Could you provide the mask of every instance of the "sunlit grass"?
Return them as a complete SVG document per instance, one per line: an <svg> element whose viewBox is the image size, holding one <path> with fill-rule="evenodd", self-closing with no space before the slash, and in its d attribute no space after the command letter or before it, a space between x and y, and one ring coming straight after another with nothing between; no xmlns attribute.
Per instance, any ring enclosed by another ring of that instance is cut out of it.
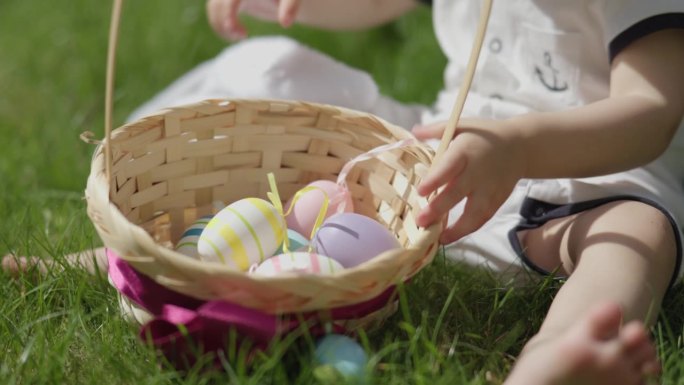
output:
<svg viewBox="0 0 684 385"><path fill-rule="evenodd" d="M7 0L0 2L0 198L0 254L13 253L56 257L59 261L65 253L101 245L86 215L83 195L93 147L78 140L79 134L88 130L102 136L104 68L110 5L106 2L78 0ZM80 270L67 268L39 280L26 276L15 279L0 273L0 384L226 384L325 384L335 382L317 375L312 364L310 339L283 340L255 360L249 369L237 353L224 359L223 371L207 373L201 363L187 372L174 371L137 337L137 328L123 320L119 313L116 294L103 276L90 276ZM525 340L535 332L556 289L556 283L541 281L513 289L485 273L453 265L439 258L402 289L399 311L379 329L360 334L358 339L370 355L371 384L488 384L487 378L502 379ZM193 66L216 55L226 45L212 34L204 19L203 1L126 1L117 69L114 124L120 124L132 110ZM378 82L383 93L406 102L430 104L441 86L444 61L432 35L429 10L421 10L385 27L370 31L337 35L305 28L293 28L286 33L346 63L370 72ZM680 289L667 298L663 318L654 330L665 368L664 383L683 384L682 333L684 302ZM283 32L276 26L249 22L255 35Z"/></svg>

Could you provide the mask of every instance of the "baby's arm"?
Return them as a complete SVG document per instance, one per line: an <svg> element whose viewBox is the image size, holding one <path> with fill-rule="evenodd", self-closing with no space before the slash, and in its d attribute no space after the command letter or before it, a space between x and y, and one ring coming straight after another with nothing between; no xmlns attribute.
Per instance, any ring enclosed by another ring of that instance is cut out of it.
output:
<svg viewBox="0 0 684 385"><path fill-rule="evenodd" d="M684 31L672 29L656 32L634 42L615 57L612 65L610 95L606 99L568 111L528 114L502 121L482 120L465 120L460 123L455 136L441 161L434 167L418 188L419 193L426 196L443 187L416 219L419 225L426 226L441 218L457 203L467 197L464 215L442 234L442 243L449 243L478 229L492 216L508 196L520 178L554 178L595 176L625 170L643 165L660 156L669 144L684 114ZM414 129L416 136L422 139L441 136L444 124Z"/></svg>
<svg viewBox="0 0 684 385"><path fill-rule="evenodd" d="M625 170L643 165L659 157L668 146L684 114L684 30L671 30L657 32L636 41L616 56L612 63L610 97L583 107L568 111L525 115L511 121L526 139L520 142L525 146L526 164L524 177L533 178L560 177L581 177L592 176Z"/></svg>
<svg viewBox="0 0 684 385"><path fill-rule="evenodd" d="M232 40L246 37L247 31L238 19L238 14L242 12L261 19L279 22L282 26L287 27L295 22L315 27L332 30L358 30L380 25L395 19L414 8L417 4L415 0L266 0L207 0L207 14L212 28L221 36L227 39Z"/></svg>

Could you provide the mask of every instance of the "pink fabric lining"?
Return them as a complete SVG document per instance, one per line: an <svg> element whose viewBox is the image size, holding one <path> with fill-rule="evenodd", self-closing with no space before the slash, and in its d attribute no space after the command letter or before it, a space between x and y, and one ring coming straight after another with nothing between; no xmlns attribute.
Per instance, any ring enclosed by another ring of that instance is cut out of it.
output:
<svg viewBox="0 0 684 385"><path fill-rule="evenodd" d="M227 345L231 328L235 330L239 344L249 339L253 349L265 350L270 342L300 328L301 321L306 320L310 335L319 336L325 333L323 322L319 317L318 312L299 314L272 315L225 301L202 301L170 290L134 270L129 264L108 249L109 275L114 285L119 292L137 305L152 314L153 319L141 327L140 337L156 347L177 367L192 365L202 353L223 351ZM395 290L394 285L375 298L358 304L331 309L328 313L331 320L345 320L361 318L381 309L391 300ZM340 326L333 323L332 332L339 333L347 332Z"/></svg>

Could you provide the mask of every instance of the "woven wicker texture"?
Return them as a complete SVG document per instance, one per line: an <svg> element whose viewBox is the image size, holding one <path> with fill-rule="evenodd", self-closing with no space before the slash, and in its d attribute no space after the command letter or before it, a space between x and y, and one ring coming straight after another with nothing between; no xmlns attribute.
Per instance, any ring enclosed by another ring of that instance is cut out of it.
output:
<svg viewBox="0 0 684 385"><path fill-rule="evenodd" d="M484 0L477 31L462 84L437 152L421 144L385 153L375 159L358 164L346 179L354 201L355 211L378 220L396 235L403 248L385 252L362 264L332 275L298 275L293 273L272 277L255 276L233 270L222 264L198 261L171 250L186 227L197 218L214 212L215 200L227 204L245 197L265 197L269 189L266 174L271 172L275 174L281 199L286 200L309 182L320 179L335 180L343 165L352 158L376 147L411 137L410 133L369 114L327 105L281 100L214 100L168 109L115 130L111 129L116 48L122 0L114 0L109 37L105 101L105 141L94 154L86 190L88 213L105 245L131 264L133 268L169 289L201 299L224 300L272 314L322 310L359 303L377 296L393 285L405 281L430 262L436 252L441 223L425 229L416 227L415 218L427 201L416 193L416 187L434 162L441 158L455 132L474 74L485 34L493 0Z"/></svg>
<svg viewBox="0 0 684 385"><path fill-rule="evenodd" d="M232 270L223 264L198 261L173 251L173 246L187 226L200 216L216 212L213 203L218 200L227 204L245 197L265 197L269 189L267 173L274 173L282 200L286 200L309 182L319 179L336 180L336 175L348 160L375 147L411 137L407 131L368 114L327 105L277 100L211 100L170 109L113 130L110 141L111 161L111 184L106 175L104 145L95 152L86 191L89 215L105 245L115 251L138 271L172 290L201 299L221 299L273 314L324 309L357 303L375 297L389 287L409 278L431 261L436 251L440 223L426 229L416 227L415 218L428 201L417 194L415 187L427 172L433 158L433 150L421 144L383 153L378 158L358 164L347 177L356 212L377 219L395 234L404 248L386 252L359 266L328 276L287 274L275 277L260 277Z"/></svg>

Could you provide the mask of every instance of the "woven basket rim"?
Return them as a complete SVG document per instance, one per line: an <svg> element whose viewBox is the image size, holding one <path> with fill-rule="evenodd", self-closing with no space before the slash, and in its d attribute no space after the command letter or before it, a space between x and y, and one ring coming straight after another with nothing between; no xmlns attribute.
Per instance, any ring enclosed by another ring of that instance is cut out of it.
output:
<svg viewBox="0 0 684 385"><path fill-rule="evenodd" d="M246 300L237 300L242 305L258 308L271 312L282 312L284 308L294 311L321 309L327 305L360 303L379 294L378 285L384 290L395 281L409 278L431 262L436 253L443 222L436 223L427 228L420 228L413 222L411 237L412 247L387 251L362 264L332 275L299 274L295 275L287 274L271 277L258 277L214 263L196 261L158 244L153 239L142 227L131 222L110 199L110 181L112 177L112 150L110 144L113 132L111 125L112 119L115 60L122 0L114 0L108 46L105 103L105 146L98 147L94 154L86 189L86 196L89 216L105 245L130 262L137 271L148 276L156 272L153 280L171 289L178 279L167 277L164 272L178 278L198 278L197 272L204 274L200 277L219 276L242 282L244 287L231 286L238 289L238 294L261 287L254 286L255 282L263 283L263 288L277 281L284 287L289 283L309 281L318 285L333 285L337 289L326 302L321 300L313 301L311 290L299 291L280 290L297 296L285 305L279 302L265 302L253 306ZM484 0L477 32L462 84L436 153L429 153L428 159L419 159L420 163L428 162L433 164L441 158L455 132L475 71L478 57L484 38L493 0ZM316 103L299 102L318 108L333 108L344 113L374 118L395 139L411 136L408 132L371 114L340 107ZM159 119L183 106L169 108L116 129L124 130L134 124L140 124L146 120ZM353 293L344 289L344 278L352 275L365 280L356 282ZM204 296L217 296L216 286L210 284L212 291L199 291L195 297L200 299ZM233 99L244 103L263 102L258 100ZM214 99L199 103L222 103L227 101ZM115 247L110 247L107 241L114 241L113 236L118 236ZM191 280L185 280L189 292L192 288ZM272 103L290 103L285 100L271 100ZM111 221L111 227L102 226L103 221ZM378 276L385 278L380 285ZM263 308L269 305L280 309ZM230 288L227 283L219 288ZM262 300L252 295L251 300ZM194 274L187 274L187 270L192 270ZM245 280L250 280L250 285L245 284ZM421 207L419 203L411 208ZM371 274L375 281L369 281ZM178 272L179 265L184 270Z"/></svg>
<svg viewBox="0 0 684 385"><path fill-rule="evenodd" d="M350 275L367 273L390 261L397 263L396 258L404 258L408 264L411 260L410 256L435 244L442 229L442 223L436 223L427 228L420 228L416 240L412 246L387 251L359 265L328 275L286 273L275 276L261 276L240 271L218 262L202 261L188 257L180 253L156 243L151 235L140 226L130 221L109 197L109 183L105 171L104 142L97 147L92 160L86 191L86 199L89 205L93 204L106 207L109 218L119 232L130 234L128 241L131 250L118 250L105 245L117 253L124 260L138 262L147 258L155 259L152 255L159 254L177 266L209 276L221 276L226 278L243 279L255 282L269 282L280 285L286 285L295 281L299 282L303 280L319 285L343 285ZM166 114L193 106L222 105L229 103L243 104L266 103L302 104L320 109L332 109L361 117L372 117L380 123L393 135L400 138L413 138L410 132L374 115L346 108L321 103L296 101L279 99L208 99L201 102L166 108L153 114L125 124L114 130L113 134L146 122L162 120ZM421 142L417 148L432 157L432 149ZM131 256L130 251L137 249L138 256ZM428 264L432 257L428 257L424 264ZM91 218L95 224L97 218Z"/></svg>

